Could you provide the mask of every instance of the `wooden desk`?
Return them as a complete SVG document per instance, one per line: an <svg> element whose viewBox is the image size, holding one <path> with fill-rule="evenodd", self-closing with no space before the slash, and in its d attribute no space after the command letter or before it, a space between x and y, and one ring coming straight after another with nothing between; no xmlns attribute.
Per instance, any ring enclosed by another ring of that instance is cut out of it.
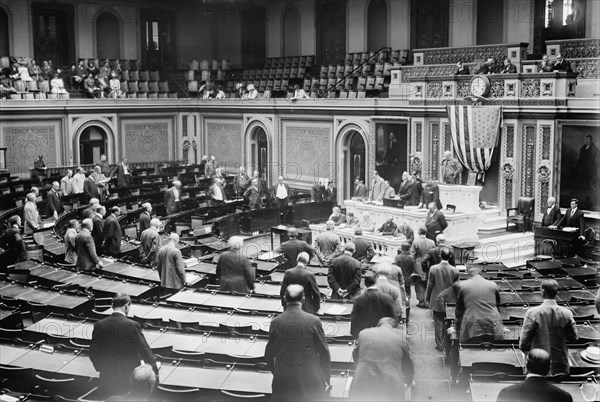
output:
<svg viewBox="0 0 600 402"><path fill-rule="evenodd" d="M548 227L540 227L534 227L534 241L536 244L536 250L539 243L546 239L556 240L557 246L554 252L554 256L562 257L561 256L571 257L575 255L575 242L578 241L579 231L572 232L559 229L552 229Z"/></svg>
<svg viewBox="0 0 600 402"><path fill-rule="evenodd" d="M471 400L479 402L495 402L501 390L509 386L518 383L516 382L504 382L500 383L480 382L470 382ZM585 402L579 388L580 383L557 383L553 384L572 395L573 402Z"/></svg>

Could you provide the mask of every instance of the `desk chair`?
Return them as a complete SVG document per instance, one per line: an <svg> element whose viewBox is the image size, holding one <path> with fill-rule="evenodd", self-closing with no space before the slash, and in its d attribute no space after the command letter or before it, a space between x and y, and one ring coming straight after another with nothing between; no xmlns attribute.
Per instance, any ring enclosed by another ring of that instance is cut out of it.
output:
<svg viewBox="0 0 600 402"><path fill-rule="evenodd" d="M30 393L34 391L34 370L31 368L25 368L0 365L0 386L15 391Z"/></svg>
<svg viewBox="0 0 600 402"><path fill-rule="evenodd" d="M524 234L527 230L531 231L534 217L533 214L535 203L534 198L528 197L520 197L517 202L517 207L513 208L508 208L506 212L507 213L506 220L506 230L508 231L510 223L514 223L518 229L520 224L523 228L523 232ZM510 212L513 211L513 214Z"/></svg>

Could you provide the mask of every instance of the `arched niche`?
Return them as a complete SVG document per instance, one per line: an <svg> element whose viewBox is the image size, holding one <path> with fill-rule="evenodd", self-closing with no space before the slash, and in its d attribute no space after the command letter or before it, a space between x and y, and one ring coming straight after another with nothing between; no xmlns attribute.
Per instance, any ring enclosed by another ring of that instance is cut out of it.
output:
<svg viewBox="0 0 600 402"><path fill-rule="evenodd" d="M337 166L337 176L335 181L337 189L338 198L338 202L351 198L354 188L354 181L357 176L365 182L368 175L368 150L369 144L366 132L363 128L355 124L347 124L340 129L336 140Z"/></svg>
<svg viewBox="0 0 600 402"><path fill-rule="evenodd" d="M98 15L96 22L96 54L99 59L116 59L120 58L120 26L118 18L113 13L105 11Z"/></svg>
<svg viewBox="0 0 600 402"><path fill-rule="evenodd" d="M74 164L91 164L99 162L99 155L104 154L106 155L110 163L116 163L116 155L114 134L110 126L99 120L93 120L85 123L78 127L73 138L73 160Z"/></svg>

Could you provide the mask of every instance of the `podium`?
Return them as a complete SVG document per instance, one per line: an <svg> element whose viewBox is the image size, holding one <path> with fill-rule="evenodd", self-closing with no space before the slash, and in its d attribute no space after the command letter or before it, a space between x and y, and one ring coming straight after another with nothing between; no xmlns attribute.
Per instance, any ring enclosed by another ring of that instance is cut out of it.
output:
<svg viewBox="0 0 600 402"><path fill-rule="evenodd" d="M536 245L546 239L556 240L557 246L554 252L554 256L561 257L571 257L575 255L575 245L578 240L579 232L577 231L565 231L561 229L552 229L548 227L534 227L534 241Z"/></svg>

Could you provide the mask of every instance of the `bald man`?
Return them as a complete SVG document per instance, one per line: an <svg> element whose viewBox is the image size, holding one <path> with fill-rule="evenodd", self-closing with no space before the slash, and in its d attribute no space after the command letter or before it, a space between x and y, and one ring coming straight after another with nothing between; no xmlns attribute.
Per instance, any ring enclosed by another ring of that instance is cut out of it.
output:
<svg viewBox="0 0 600 402"><path fill-rule="evenodd" d="M305 269L310 259L309 254L305 252L301 252L297 257L297 264L294 268L288 269L285 273L282 283L280 294L282 300L282 304L284 308L286 307L285 292L289 285L296 284L303 286L305 297L305 301L302 306L303 311L316 315L320 308L321 298L319 288L317 284L315 274Z"/></svg>
<svg viewBox="0 0 600 402"><path fill-rule="evenodd" d="M179 241L179 235L175 233L171 233L167 244L160 248L157 255L157 269L161 282L161 287L167 291L180 290L185 286L185 270L181 252L176 246Z"/></svg>
<svg viewBox="0 0 600 402"><path fill-rule="evenodd" d="M243 293L251 293L254 289L255 271L250 262L241 252L241 247L243 243L243 239L238 236L232 236L228 242L230 250L222 253L217 264L216 271L217 280L220 286L219 290L224 291Z"/></svg>
<svg viewBox="0 0 600 402"><path fill-rule="evenodd" d="M331 364L330 355L322 325L319 318L302 310L302 305L304 301L304 288L300 285L295 284L287 287L284 294L286 308L284 312L272 320L269 331L269 339L265 351L265 361L273 376L271 401L320 401L328 399L328 394ZM291 327L294 335L290 336Z"/></svg>

